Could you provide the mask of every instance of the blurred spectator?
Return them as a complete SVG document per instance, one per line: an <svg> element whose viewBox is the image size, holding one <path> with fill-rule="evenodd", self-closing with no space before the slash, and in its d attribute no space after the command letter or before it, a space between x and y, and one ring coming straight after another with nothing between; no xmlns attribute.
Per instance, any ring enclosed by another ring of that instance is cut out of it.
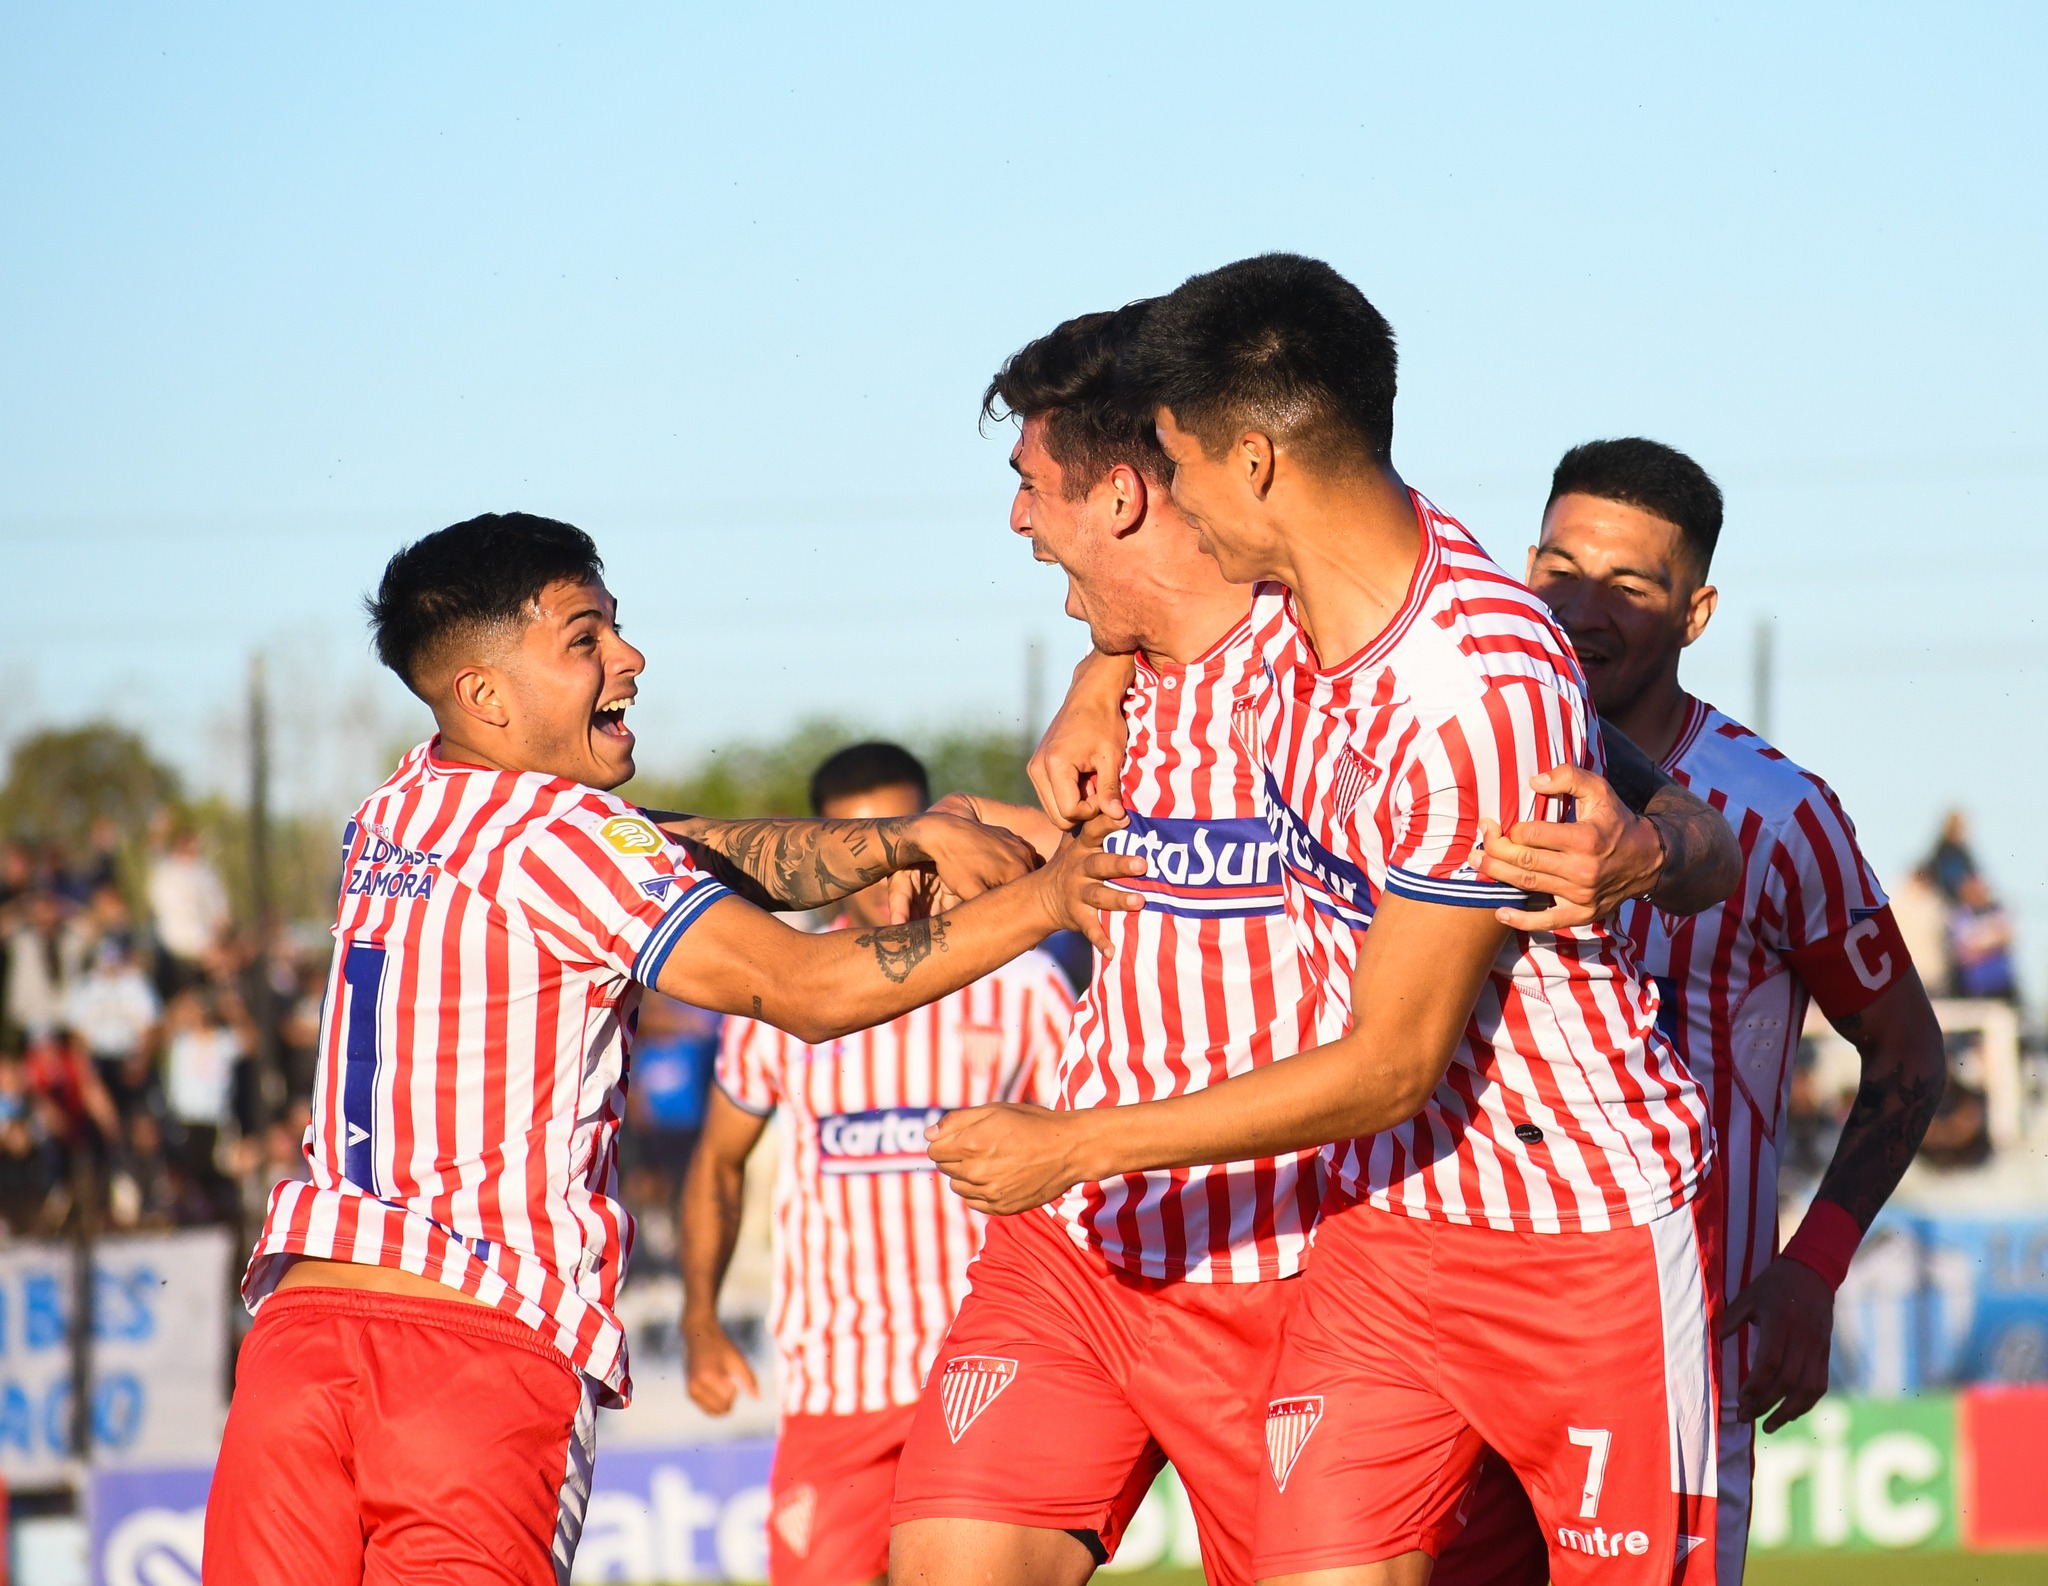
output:
<svg viewBox="0 0 2048 1586"><path fill-rule="evenodd" d="M317 1065L321 1014L329 969L329 955L324 951L316 958L310 956L299 966L296 993L283 1001L279 1029L279 1046L288 1096L295 1098L311 1098Z"/></svg>
<svg viewBox="0 0 2048 1586"><path fill-rule="evenodd" d="M1973 872L1962 877L1949 918L1949 940L1956 990L1960 996L2014 1001L2018 995L2013 966L2013 931L2009 916L1981 876Z"/></svg>
<svg viewBox="0 0 2048 1586"><path fill-rule="evenodd" d="M86 970L73 981L64 997L63 1022L83 1042L117 1110L126 1117L143 1105L155 1079L155 1035L162 1008L151 984L138 965L128 936L111 932L101 937Z"/></svg>
<svg viewBox="0 0 2048 1586"><path fill-rule="evenodd" d="M228 899L216 869L202 856L198 834L189 828L178 830L167 849L152 859L147 887L159 951L158 988L166 1000L201 981L221 941L229 919Z"/></svg>
<svg viewBox="0 0 2048 1586"><path fill-rule="evenodd" d="M1957 901L1965 881L1978 874L1975 858L1969 846L1967 817L1961 809L1952 809L1945 817L1941 832L1927 866L1935 884L1950 903Z"/></svg>
<svg viewBox="0 0 2048 1586"><path fill-rule="evenodd" d="M715 1015L650 991L643 996L632 1053L627 1126L621 1141L625 1162L623 1197L641 1220L640 1246L650 1266L672 1266L676 1250L675 1224L682 1182L702 1126L722 1021Z"/></svg>
<svg viewBox="0 0 2048 1586"><path fill-rule="evenodd" d="M179 1154L188 1166L213 1161L222 1131L231 1119L237 1066L246 1061L252 1046L238 999L203 987L180 991L166 1007L164 1088L168 1117L185 1138L186 1146Z"/></svg>
<svg viewBox="0 0 2048 1586"><path fill-rule="evenodd" d="M54 1165L39 1127L23 1064L17 1057L0 1057L0 1217L14 1235L33 1232L43 1211L54 1176Z"/></svg>
<svg viewBox="0 0 2048 1586"><path fill-rule="evenodd" d="M118 827L109 819L102 816L93 822L85 855L68 857L60 853L55 855L51 870L55 890L72 903L83 904L101 892L111 890L118 895L117 868L121 839Z"/></svg>
<svg viewBox="0 0 2048 1586"><path fill-rule="evenodd" d="M65 989L81 968L88 947L85 931L66 919L65 901L53 891L38 889L29 893L16 910L17 922L5 941L7 966L4 1015L12 1050L53 1036L62 1021Z"/></svg>
<svg viewBox="0 0 2048 1586"><path fill-rule="evenodd" d="M1952 995L1953 978L1949 941L1949 918L1950 906L1935 883L1931 865L1921 865L1892 890L1891 900L1894 917L1915 967L1930 996L1939 997Z"/></svg>

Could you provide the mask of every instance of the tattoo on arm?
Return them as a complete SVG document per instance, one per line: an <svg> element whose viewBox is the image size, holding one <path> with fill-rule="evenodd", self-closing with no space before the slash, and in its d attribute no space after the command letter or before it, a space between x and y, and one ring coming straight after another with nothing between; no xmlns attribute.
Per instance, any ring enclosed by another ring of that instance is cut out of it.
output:
<svg viewBox="0 0 2048 1586"><path fill-rule="evenodd" d="M947 923L942 916L879 928L856 936L856 946L873 948L880 972L894 983L902 984L914 969L935 951L946 952Z"/></svg>
<svg viewBox="0 0 2048 1586"><path fill-rule="evenodd" d="M832 903L924 860L909 836L914 817L879 820L843 820L776 818L729 821L694 819L682 838L707 871L751 901L773 909L810 909Z"/></svg>
<svg viewBox="0 0 2048 1586"><path fill-rule="evenodd" d="M1899 1071L1894 1062L1870 1063L1867 1048L1876 1036L1861 1013L1834 1022L1839 1033L1866 1054L1865 1072L1832 1160L1816 1193L1841 1205L1866 1229L1909 1167L1941 1101L1946 1081L1945 1067L1932 1074Z"/></svg>

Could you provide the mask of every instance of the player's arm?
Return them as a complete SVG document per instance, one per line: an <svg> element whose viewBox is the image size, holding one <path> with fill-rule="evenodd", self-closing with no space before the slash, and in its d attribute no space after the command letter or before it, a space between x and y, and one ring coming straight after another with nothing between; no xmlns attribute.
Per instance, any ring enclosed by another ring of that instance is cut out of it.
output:
<svg viewBox="0 0 2048 1586"><path fill-rule="evenodd" d="M1675 915L1692 915L1728 898L1740 882L1742 859L1739 843L1720 813L1669 777L1638 746L1603 720L1601 724L1607 778L1577 767L1557 766L1533 778L1530 787L1541 794L1573 798L1575 818L1569 822L1522 820L1504 832L1488 827L1481 873L1553 901L1548 909L1501 909L1500 921L1520 930L1559 930L1605 918L1630 897L1648 897L1657 907Z"/></svg>
<svg viewBox="0 0 2048 1586"><path fill-rule="evenodd" d="M885 1022L978 980L1059 929L1080 930L1101 951L1110 951L1100 912L1142 909L1143 897L1107 883L1145 872L1143 858L1104 852L1102 839L1122 822L1099 816L1077 837L1067 837L1049 864L939 915L888 926L805 934L738 898L725 897L709 904L655 968L656 990L700 1008L758 1018L812 1044Z"/></svg>
<svg viewBox="0 0 2048 1586"><path fill-rule="evenodd" d="M1425 903L1388 892L1381 897L1354 976L1355 1027L1337 1041L1184 1096L1141 1104L1063 1112L1003 1104L951 1113L931 1131L929 1152L970 1206L1008 1215L1044 1204L1073 1185L1127 1173L1274 1156L1394 1127L1418 1112L1444 1077L1508 933L1488 909Z"/></svg>
<svg viewBox="0 0 2048 1586"><path fill-rule="evenodd" d="M777 818L726 820L650 811L648 815L685 846L697 866L757 907L775 911L820 908L900 871L933 871L950 894L965 899L1024 874L1038 862L1031 848L1009 832L936 809L916 816L876 820Z"/></svg>
<svg viewBox="0 0 2048 1586"><path fill-rule="evenodd" d="M1781 1254L1729 1304L1722 1326L1724 1335L1748 1324L1758 1328L1751 1369L1738 1390L1738 1414L1745 1420L1767 1415L1763 1428L1770 1432L1806 1413L1827 1389L1835 1294L1858 1242L1897 1186L1918 1149L1946 1086L1946 1059L1942 1032L1923 986L1898 944L1896 978L1873 1000L1849 1013L1829 1013L1831 1024L1856 1047L1862 1064L1859 1089L1813 1203Z"/></svg>
<svg viewBox="0 0 2048 1586"><path fill-rule="evenodd" d="M728 1414L741 1388L758 1399L760 1388L749 1361L726 1332L718 1316L717 1301L736 1243L742 1217L745 1163L767 1124L767 1118L745 1110L714 1086L682 1191L679 1216L680 1263L684 1292L681 1332L686 1356L686 1383L690 1398L709 1415Z"/></svg>
<svg viewBox="0 0 2048 1586"><path fill-rule="evenodd" d="M1136 673L1133 657L1091 651L1076 667L1068 693L1028 764L1028 774L1047 815L1059 826L1077 825L1099 812L1120 813L1120 777L1127 746L1127 727L1121 706Z"/></svg>

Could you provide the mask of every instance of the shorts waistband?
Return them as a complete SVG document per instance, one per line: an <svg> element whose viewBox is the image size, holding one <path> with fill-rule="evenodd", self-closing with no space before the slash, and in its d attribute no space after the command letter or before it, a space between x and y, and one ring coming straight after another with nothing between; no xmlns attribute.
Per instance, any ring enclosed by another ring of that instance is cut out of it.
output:
<svg viewBox="0 0 2048 1586"><path fill-rule="evenodd" d="M433 1327L526 1350L573 1371L571 1362L531 1327L495 1309L454 1299L447 1300L356 1289L307 1285L273 1292L262 1304L255 1321L258 1326L275 1315L281 1320L299 1314L342 1316Z"/></svg>

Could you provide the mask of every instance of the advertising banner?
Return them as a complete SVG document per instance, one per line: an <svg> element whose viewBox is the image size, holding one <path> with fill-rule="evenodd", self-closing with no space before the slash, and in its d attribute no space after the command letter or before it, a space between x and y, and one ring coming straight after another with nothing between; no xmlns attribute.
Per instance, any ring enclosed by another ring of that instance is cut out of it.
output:
<svg viewBox="0 0 2048 1586"><path fill-rule="evenodd" d="M1954 1545L1959 1541L1955 1401L1945 1396L1899 1401L1824 1399L1810 1414L1777 1433L1757 1437L1750 1547L1756 1550L1877 1548L1890 1550Z"/></svg>
<svg viewBox="0 0 2048 1586"><path fill-rule="evenodd" d="M210 1461L225 1420L230 1249L224 1229L105 1239L95 1247L91 1415L95 1462L105 1464ZM74 1251L69 1245L37 1243L0 1248L0 1473L16 1491L65 1481L72 1453Z"/></svg>

